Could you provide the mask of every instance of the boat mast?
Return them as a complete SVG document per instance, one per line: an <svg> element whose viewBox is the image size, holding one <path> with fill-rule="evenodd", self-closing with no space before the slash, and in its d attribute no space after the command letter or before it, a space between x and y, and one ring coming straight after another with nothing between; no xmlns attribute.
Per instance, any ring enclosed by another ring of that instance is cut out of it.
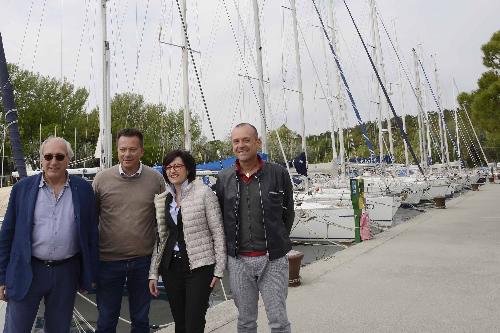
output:
<svg viewBox="0 0 500 333"><path fill-rule="evenodd" d="M335 170L336 167L338 156L336 148L336 142L335 133L336 129L335 122L336 121L334 112L332 107L329 107L330 115L330 129L331 133L330 137L332 145L332 163ZM325 42L325 38L320 38L323 51L325 59L325 71L327 87L327 92L325 97L328 104L333 101L332 96L332 90L329 70L328 69L327 55Z"/></svg>
<svg viewBox="0 0 500 333"><path fill-rule="evenodd" d="M426 151L427 164L428 164L435 161L432 161L431 139L430 134L430 129L431 123L429 117L428 111L426 110L427 94L421 96L421 102L423 117L423 123L425 127L426 137L426 141L427 147ZM422 46L423 45L419 44L419 51L422 58L423 58L423 53ZM419 60L422 65L423 68L423 60ZM417 67L417 72L419 71ZM420 81L420 76L419 78L419 83ZM421 94L422 94L422 90L421 89ZM417 55L417 59L418 61L418 57Z"/></svg>
<svg viewBox="0 0 500 333"><path fill-rule="evenodd" d="M438 118L440 131L441 143L442 161L447 164L449 164L449 150L447 137L444 133L446 124L444 122L444 111L442 115L439 115L439 109L438 111ZM434 72L437 96L436 96L439 106L441 106L441 94L438 74L438 70L436 61L435 57L431 55L433 60L434 68Z"/></svg>
<svg viewBox="0 0 500 333"><path fill-rule="evenodd" d="M189 104L189 86L188 67L189 63L188 56L188 48L186 36L187 35L186 0L181 0L181 12L182 18L181 22L184 22L184 26L181 31L182 39L183 43L182 52L182 60L183 82L184 117L184 149L188 151L192 151L192 139L190 129L190 124L191 120Z"/></svg>
<svg viewBox="0 0 500 333"><path fill-rule="evenodd" d="M419 131L419 142L421 159L421 163L424 167L428 165L426 157L427 156L426 151L424 128L423 109L422 111L419 107L417 116ZM422 105L421 85L418 66L418 60L417 55L415 49L413 49L413 53L415 73L415 87L417 98L417 104Z"/></svg>
<svg viewBox="0 0 500 333"><path fill-rule="evenodd" d="M295 50L295 56L297 68L298 89L299 101L299 108L301 132L302 139L301 146L302 150L305 154L306 160L306 166L307 168L308 159L306 141L304 111L303 91L302 80L301 64L300 57L300 49L298 40L297 17L297 12L295 2L295 0L290 0L293 22L293 31ZM309 191L309 181L306 176L305 183L305 190L307 194Z"/></svg>
<svg viewBox="0 0 500 333"><path fill-rule="evenodd" d="M374 47L373 52L373 58L381 77L384 86L387 86L384 65L382 49L380 40L380 36L377 18L377 12L375 2L375 0L370 0L371 17L372 25L372 38ZM382 142L378 145L383 146L383 126L382 123L385 117L387 127L389 146L389 150L391 161L394 157L394 150L390 115L387 115L387 109L382 107L382 100L380 94L380 89L377 83L376 93L378 114L379 114L379 138ZM381 153L380 161L382 164L383 153ZM384 108L386 112L382 112Z"/></svg>
<svg viewBox="0 0 500 333"><path fill-rule="evenodd" d="M405 109L404 98L404 84L402 78L401 71L401 67L398 67L398 77L400 88L401 109L403 130L406 132L406 125L404 107ZM408 176L409 174L409 163L408 146L405 140L403 140L404 146L405 164L407 171ZM399 45L397 37L397 31L395 26L395 22L393 20L394 28L395 45L398 50L398 53L401 54Z"/></svg>
<svg viewBox="0 0 500 333"><path fill-rule="evenodd" d="M262 57L262 49L260 31L260 22L259 15L258 0L253 0L254 19L255 41L256 50L257 58L257 72L259 83L259 102L261 113L261 132L262 152L267 154L267 142L266 119L266 113L264 91L263 89L264 87Z"/></svg>
<svg viewBox="0 0 500 333"><path fill-rule="evenodd" d="M459 170L461 170L461 160L460 145L460 141L458 123L458 104L456 110L455 108L454 117L456 131L457 149L457 159L459 163ZM457 101L457 96L458 88L455 92L455 101ZM454 88L452 89L456 89L456 84L454 78L453 80Z"/></svg>
<svg viewBox="0 0 500 333"><path fill-rule="evenodd" d="M300 49L298 40L297 17L297 13L295 4L295 0L290 0L293 22L293 32L295 51L295 57L297 69L298 90L299 102L300 128L302 139L301 143L301 147L302 151L306 154L306 162L307 160L307 156L306 137L305 130L304 107L303 96L302 77L300 57Z"/></svg>
<svg viewBox="0 0 500 333"><path fill-rule="evenodd" d="M341 172L341 176L345 176L345 152L344 147L343 124L343 118L345 114L346 110L345 100L342 88L340 81L340 75L339 70L335 65L336 77L336 88L338 92L336 97L339 107L339 112L337 120L338 126L339 153L340 158ZM328 1L329 11L329 17L331 33L331 39L333 46L337 51L337 56L340 56L340 51L338 45L338 41L335 26L333 11L333 0ZM334 142L332 140L332 145ZM333 113L332 118L333 120Z"/></svg>
<svg viewBox="0 0 500 333"><path fill-rule="evenodd" d="M103 81L102 90L102 104L101 111L99 114L100 136L100 153L100 167L103 169L112 167L112 150L111 127L111 108L110 85L110 58L109 41L107 40L106 5L107 0L101 0L102 39L103 43L102 57Z"/></svg>
<svg viewBox="0 0 500 333"><path fill-rule="evenodd" d="M382 108L380 96L380 89L379 85L374 83L373 74L372 75L372 82L375 86L375 102L377 106L378 128L379 157L379 162L382 163L383 159L384 150L383 143L383 138L382 115ZM372 26L372 44L373 42L372 51L372 57L375 64L378 67L379 62L378 55L375 44L376 36L375 38L376 33L375 28L375 16L373 0L369 0L370 8L370 14Z"/></svg>

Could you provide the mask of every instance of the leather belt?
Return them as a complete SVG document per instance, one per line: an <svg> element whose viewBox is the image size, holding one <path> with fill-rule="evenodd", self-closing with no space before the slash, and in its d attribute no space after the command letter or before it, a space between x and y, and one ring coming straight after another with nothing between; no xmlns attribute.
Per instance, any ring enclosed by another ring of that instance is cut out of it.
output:
<svg viewBox="0 0 500 333"><path fill-rule="evenodd" d="M73 256L65 259L59 260L44 260L34 257L32 257L32 260L36 261L47 267L52 267L60 265L68 262L80 256L77 254Z"/></svg>

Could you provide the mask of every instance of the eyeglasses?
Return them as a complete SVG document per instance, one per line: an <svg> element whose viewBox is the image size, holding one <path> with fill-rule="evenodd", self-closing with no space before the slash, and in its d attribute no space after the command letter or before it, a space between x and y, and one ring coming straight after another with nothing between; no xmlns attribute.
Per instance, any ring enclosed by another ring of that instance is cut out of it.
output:
<svg viewBox="0 0 500 333"><path fill-rule="evenodd" d="M46 154L43 156L46 161L53 161L51 160L55 157L56 160L59 161L63 161L65 159L66 155L62 154L52 154L48 153L50 154Z"/></svg>
<svg viewBox="0 0 500 333"><path fill-rule="evenodd" d="M169 172L173 170L173 171L177 171L186 165L183 164L176 164L172 165L164 166L164 167L167 172Z"/></svg>

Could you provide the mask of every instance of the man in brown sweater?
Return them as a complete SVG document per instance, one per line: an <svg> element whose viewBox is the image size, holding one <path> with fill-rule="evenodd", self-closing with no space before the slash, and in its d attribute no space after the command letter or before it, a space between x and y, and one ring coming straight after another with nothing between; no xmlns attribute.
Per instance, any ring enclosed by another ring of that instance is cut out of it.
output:
<svg viewBox="0 0 500 333"><path fill-rule="evenodd" d="M149 333L149 310L151 298L148 287L148 274L152 252L155 244L156 230L154 195L165 191L165 183L161 174L141 163L140 159L144 153L142 134L138 129L122 129L117 135L117 144L119 164L109 169L101 171L94 179L93 186L96 195L97 207L99 217L100 253L99 271L97 281L97 304L99 312L96 333L115 332L120 312L123 289L126 282L129 297L129 308L132 325L131 332Z"/></svg>

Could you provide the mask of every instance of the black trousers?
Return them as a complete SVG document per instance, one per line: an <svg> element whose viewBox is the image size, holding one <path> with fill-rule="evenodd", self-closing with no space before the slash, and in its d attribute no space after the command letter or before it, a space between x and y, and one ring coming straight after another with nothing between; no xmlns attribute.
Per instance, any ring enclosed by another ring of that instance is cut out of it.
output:
<svg viewBox="0 0 500 333"><path fill-rule="evenodd" d="M167 271L162 272L162 277L164 281L168 299L175 324L175 333L203 333L205 326L205 317L209 304L209 297L212 290L210 286L213 277L214 269L214 265L209 265L190 270L189 269L187 257L181 258L172 258Z"/></svg>

